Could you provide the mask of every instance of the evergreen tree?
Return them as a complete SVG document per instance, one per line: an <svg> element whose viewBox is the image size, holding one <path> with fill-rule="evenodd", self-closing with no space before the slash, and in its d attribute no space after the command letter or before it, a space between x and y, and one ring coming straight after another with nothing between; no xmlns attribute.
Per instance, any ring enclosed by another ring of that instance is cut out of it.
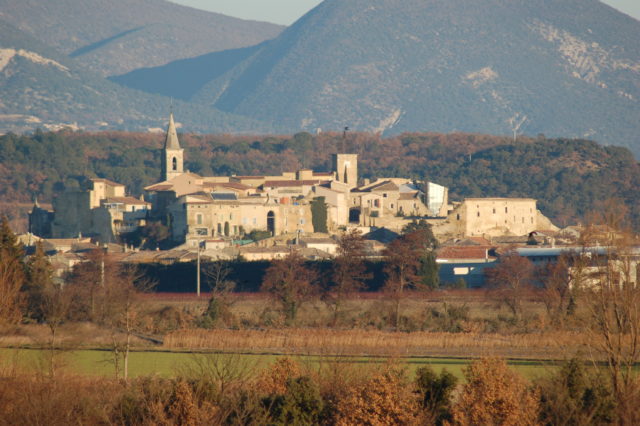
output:
<svg viewBox="0 0 640 426"><path fill-rule="evenodd" d="M45 294L52 285L53 269L45 254L42 242L36 243L36 252L28 261L26 270L27 274L26 280L23 288L26 298L26 315L31 318L39 322L45 321L44 302Z"/></svg>
<svg viewBox="0 0 640 426"><path fill-rule="evenodd" d="M3 215L0 225L0 251L2 251L2 255L22 262L22 260L24 253L22 246L18 241L16 236L10 228L8 218Z"/></svg>
<svg viewBox="0 0 640 426"><path fill-rule="evenodd" d="M436 253L432 250L428 250L420 259L420 267L418 272L421 277L421 281L424 286L429 288L434 289L438 288L440 283L439 278L439 267L436 261Z"/></svg>
<svg viewBox="0 0 640 426"><path fill-rule="evenodd" d="M325 202L325 197L315 197L311 203L312 222L314 230L314 232L324 233L328 233L327 226L327 205Z"/></svg>
<svg viewBox="0 0 640 426"><path fill-rule="evenodd" d="M23 251L15 235L10 228L6 217L3 217L0 226L0 323L13 323L19 321L22 314L22 295L20 291L24 281L24 274Z"/></svg>

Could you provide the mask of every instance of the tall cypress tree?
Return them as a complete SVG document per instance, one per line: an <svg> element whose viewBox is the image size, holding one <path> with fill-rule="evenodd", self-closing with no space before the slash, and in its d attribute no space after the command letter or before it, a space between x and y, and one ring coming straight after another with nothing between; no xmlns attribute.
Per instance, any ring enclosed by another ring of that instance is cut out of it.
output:
<svg viewBox="0 0 640 426"><path fill-rule="evenodd" d="M23 290L26 295L26 300L27 316L39 322L43 322L45 318L44 306L45 294L53 284L52 280L53 276L53 269L45 254L42 242L37 242L35 254L30 258L27 264L27 275Z"/></svg>
<svg viewBox="0 0 640 426"><path fill-rule="evenodd" d="M7 256L10 258L15 259L21 262L24 255L23 249L16 236L10 228L8 218L3 215L0 225L0 250L3 256Z"/></svg>
<svg viewBox="0 0 640 426"><path fill-rule="evenodd" d="M6 217L3 217L0 223L0 323L13 323L19 321L22 315L22 295L20 291L24 281L24 275L23 250L16 237L10 228Z"/></svg>

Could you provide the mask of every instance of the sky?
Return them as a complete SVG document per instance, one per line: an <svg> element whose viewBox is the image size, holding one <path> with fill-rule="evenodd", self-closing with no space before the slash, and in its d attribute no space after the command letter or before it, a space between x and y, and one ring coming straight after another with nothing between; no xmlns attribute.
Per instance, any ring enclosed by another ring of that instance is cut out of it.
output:
<svg viewBox="0 0 640 426"><path fill-rule="evenodd" d="M323 0L170 0L170 1L192 7L219 13L244 19L264 21L285 25L291 24L322 1ZM640 20L640 0L601 0L605 3L639 20Z"/></svg>

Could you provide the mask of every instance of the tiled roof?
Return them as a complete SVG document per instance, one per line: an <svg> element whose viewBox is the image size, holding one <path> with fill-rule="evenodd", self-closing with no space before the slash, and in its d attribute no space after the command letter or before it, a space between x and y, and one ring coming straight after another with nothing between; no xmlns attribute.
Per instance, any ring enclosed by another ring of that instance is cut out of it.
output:
<svg viewBox="0 0 640 426"><path fill-rule="evenodd" d="M489 247L475 246L451 246L449 247L444 247L438 250L437 254L437 258L442 259L482 259L486 258L488 253Z"/></svg>

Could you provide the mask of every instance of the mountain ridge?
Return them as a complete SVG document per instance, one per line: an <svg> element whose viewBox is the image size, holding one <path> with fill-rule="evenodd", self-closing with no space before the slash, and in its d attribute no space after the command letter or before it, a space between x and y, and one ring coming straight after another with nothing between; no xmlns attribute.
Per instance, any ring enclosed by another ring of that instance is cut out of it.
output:
<svg viewBox="0 0 640 426"><path fill-rule="evenodd" d="M75 61L6 23L0 27L0 132L22 132L39 127L49 129L65 127L90 130L111 129L128 129L147 130L151 128L164 127L168 114L170 99L122 87L88 71L77 65ZM195 131L212 131L229 132L233 131L258 132L270 131L271 127L265 123L223 112L207 106L175 102L175 108L182 116L189 117L189 128Z"/></svg>
<svg viewBox="0 0 640 426"><path fill-rule="evenodd" d="M358 130L391 133L423 130L443 132L462 131L510 135L520 120L525 120L518 131L530 134L544 133L554 136L593 138L604 143L628 146L639 152L640 74L640 22L595 0L531 1L482 0L471 4L463 1L381 0L326 0L227 74L212 80L193 96L193 101L216 106L222 110L276 123L284 130L341 129L344 125Z"/></svg>
<svg viewBox="0 0 640 426"><path fill-rule="evenodd" d="M183 6L163 0L111 0L107 2L99 0L23 0L19 2L8 0L0 0L0 19L8 23L65 54L75 57L86 68L103 76L122 74L143 67L160 66L175 60L184 59L216 51L252 46L278 35L284 27L266 22L249 21Z"/></svg>

